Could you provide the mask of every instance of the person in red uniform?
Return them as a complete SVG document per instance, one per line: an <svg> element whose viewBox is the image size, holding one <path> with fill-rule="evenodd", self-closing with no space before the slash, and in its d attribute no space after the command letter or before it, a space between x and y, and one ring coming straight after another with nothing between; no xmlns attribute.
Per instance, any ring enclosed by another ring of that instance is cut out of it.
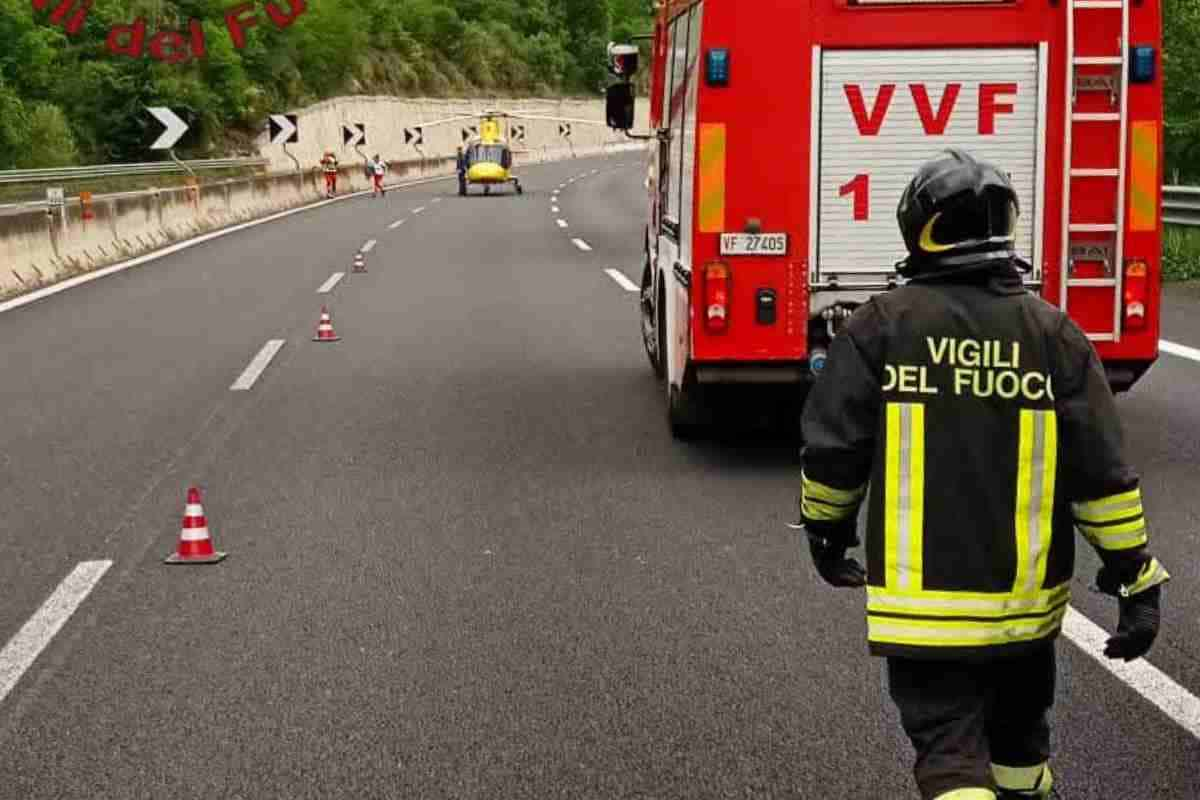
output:
<svg viewBox="0 0 1200 800"><path fill-rule="evenodd" d="M332 151L326 151L320 163L324 174L326 193L327 197L332 197L336 194L337 188L337 181L339 166L337 158Z"/></svg>

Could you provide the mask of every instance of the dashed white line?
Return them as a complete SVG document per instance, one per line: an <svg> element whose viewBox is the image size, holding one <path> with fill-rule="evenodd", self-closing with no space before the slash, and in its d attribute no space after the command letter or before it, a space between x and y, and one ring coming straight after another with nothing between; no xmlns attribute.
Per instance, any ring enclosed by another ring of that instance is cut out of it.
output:
<svg viewBox="0 0 1200 800"><path fill-rule="evenodd" d="M389 225L389 229L393 230L397 229L403 225L406 221L405 219L401 219Z"/></svg>
<svg viewBox="0 0 1200 800"><path fill-rule="evenodd" d="M566 188L567 184L568 183L561 183L558 188L561 190Z"/></svg>
<svg viewBox="0 0 1200 800"><path fill-rule="evenodd" d="M372 239L365 243L361 249L361 253L369 253L375 248L377 244L377 240Z"/></svg>
<svg viewBox="0 0 1200 800"><path fill-rule="evenodd" d="M427 207L423 206L421 207L417 207L412 210L412 214L416 215L421 213L425 211Z"/></svg>
<svg viewBox="0 0 1200 800"><path fill-rule="evenodd" d="M249 391L285 344L285 340L271 340L262 348L235 383L230 387L230 391Z"/></svg>
<svg viewBox="0 0 1200 800"><path fill-rule="evenodd" d="M567 221L563 219L557 219L557 224L560 228L565 229L569 226Z"/></svg>
<svg viewBox="0 0 1200 800"><path fill-rule="evenodd" d="M1165 352L1175 356L1195 361L1200 363L1200 349L1198 349L1174 343L1163 339L1160 343L1160 349Z"/></svg>
<svg viewBox="0 0 1200 800"><path fill-rule="evenodd" d="M1127 663L1108 659L1102 653L1109 634L1090 620L1072 608L1068 608L1063 627L1064 634L1098 663L1157 707L1194 737L1200 738L1200 700L1155 667L1143 659Z"/></svg>
<svg viewBox="0 0 1200 800"><path fill-rule="evenodd" d="M552 213L556 214L560 213L560 208L557 206L552 206L551 211L553 212Z"/></svg>
<svg viewBox="0 0 1200 800"><path fill-rule="evenodd" d="M610 268L605 271L613 280L627 292L640 292L639 287L631 281L619 270Z"/></svg>
<svg viewBox="0 0 1200 800"><path fill-rule="evenodd" d="M333 274L317 291L318 294L327 294L331 292L345 276L345 272L339 272Z"/></svg>
<svg viewBox="0 0 1200 800"><path fill-rule="evenodd" d="M435 197L432 201L433 204L437 204L441 202L443 198L439 197Z"/></svg>
<svg viewBox="0 0 1200 800"><path fill-rule="evenodd" d="M113 564L112 560L80 562L0 652L0 703L9 694L23 675L78 608Z"/></svg>
<svg viewBox="0 0 1200 800"><path fill-rule="evenodd" d="M576 247L582 251L587 252L592 251L592 247L585 241L577 238L572 240Z"/></svg>

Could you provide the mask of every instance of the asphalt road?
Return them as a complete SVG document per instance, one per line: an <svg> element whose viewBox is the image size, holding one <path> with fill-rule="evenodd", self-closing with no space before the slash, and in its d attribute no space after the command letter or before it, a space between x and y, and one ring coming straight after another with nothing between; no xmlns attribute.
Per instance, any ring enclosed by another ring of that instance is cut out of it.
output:
<svg viewBox="0 0 1200 800"><path fill-rule="evenodd" d="M877 662L865 655L862 596L823 588L786 523L793 518L798 479L792 446L767 438L676 444L668 435L662 396L641 353L635 296L604 271L615 267L637 282L643 196L638 155L529 168L524 197L457 198L449 181L336 204L222 238L0 316L0 644L16 634L78 562L104 559L114 564L0 705L0 800L107 798L911 798L910 757ZM1143 471L1156 549L1173 573L1165 630L1151 661L1193 695L1200 694L1200 476L1200 363L1167 356L1121 405L1134 460ZM1200 798L1200 742L1072 644L1063 641L1055 766L1068 799ZM216 568L162 566L176 542L186 487L199 484L216 544L231 556ZM1200 295L1169 292L1166 338L1200 348ZM1077 579L1076 608L1110 628L1116 604L1086 591L1095 563L1089 554ZM287 342L249 392L229 388L267 341ZM348 275L326 296L316 292L370 239L369 275ZM341 343L311 343L321 304L328 303Z"/></svg>

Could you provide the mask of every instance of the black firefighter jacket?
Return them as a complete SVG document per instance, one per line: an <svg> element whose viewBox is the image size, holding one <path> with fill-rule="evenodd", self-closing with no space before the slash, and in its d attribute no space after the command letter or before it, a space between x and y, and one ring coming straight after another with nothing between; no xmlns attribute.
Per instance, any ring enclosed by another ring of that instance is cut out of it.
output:
<svg viewBox="0 0 1200 800"><path fill-rule="evenodd" d="M802 517L809 530L851 539L861 502L867 499L868 638L874 655L974 660L1018 651L1057 636L1069 603L1076 526L1106 561L1128 577L1132 594L1164 581L1167 574L1149 554L1138 478L1124 460L1121 431L1114 400L1096 352L1080 329L1062 312L1025 290L1015 269L1007 267L970 279L917 282L876 297L858 309L832 345L826 368L811 393L804 415Z"/></svg>

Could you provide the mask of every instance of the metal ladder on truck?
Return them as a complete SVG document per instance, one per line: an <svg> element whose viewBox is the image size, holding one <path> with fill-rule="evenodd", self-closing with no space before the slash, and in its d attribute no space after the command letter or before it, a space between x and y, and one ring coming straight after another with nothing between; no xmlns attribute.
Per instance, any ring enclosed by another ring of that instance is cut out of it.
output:
<svg viewBox="0 0 1200 800"><path fill-rule="evenodd" d="M1084 329L1090 340L1100 342L1119 342L1121 338L1124 248L1128 178L1127 159L1129 124L1128 119L1130 0L1067 0L1067 110L1063 220L1063 273L1061 282L1061 309L1070 314L1070 287L1109 288L1113 297L1112 325L1098 330ZM1071 223L1072 198L1078 181L1115 180L1116 218L1112 223ZM1073 143L1078 127L1119 125L1119 147L1114 166L1082 168L1074 165ZM1117 55L1078 56L1076 38L1077 14L1084 19L1093 14L1121 14L1119 45L1120 51ZM1118 111L1102 113L1081 113L1076 110L1079 92L1108 91ZM1103 263L1104 277L1074 277L1076 264L1083 261ZM1098 74L1080 74L1079 67L1109 66L1112 76L1111 81ZM1105 241L1094 238L1094 234L1111 234L1111 240Z"/></svg>

